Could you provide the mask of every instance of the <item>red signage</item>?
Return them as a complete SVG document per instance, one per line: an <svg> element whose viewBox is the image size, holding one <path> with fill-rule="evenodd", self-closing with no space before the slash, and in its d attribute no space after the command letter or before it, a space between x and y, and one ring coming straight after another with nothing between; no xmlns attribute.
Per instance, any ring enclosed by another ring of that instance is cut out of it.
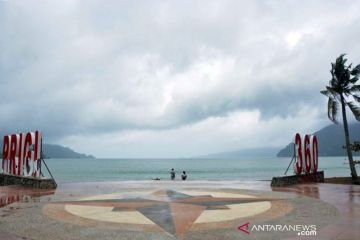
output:
<svg viewBox="0 0 360 240"><path fill-rule="evenodd" d="M32 132L8 135L4 136L3 148L2 165L2 173L21 176L32 177L40 177L40 168L41 148L41 133L38 131Z"/></svg>
<svg viewBox="0 0 360 240"><path fill-rule="evenodd" d="M302 146L302 141L301 137L299 133L298 132L295 136L294 142L295 146L295 153L296 161L294 165L294 170L296 174L307 173L313 172L313 173L317 172L318 166L318 146L317 137L314 135L305 135L303 144Z"/></svg>

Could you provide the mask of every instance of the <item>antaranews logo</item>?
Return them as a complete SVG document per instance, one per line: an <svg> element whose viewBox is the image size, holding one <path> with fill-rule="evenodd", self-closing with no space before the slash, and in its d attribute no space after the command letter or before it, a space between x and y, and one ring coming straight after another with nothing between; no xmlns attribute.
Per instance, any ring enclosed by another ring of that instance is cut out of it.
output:
<svg viewBox="0 0 360 240"><path fill-rule="evenodd" d="M252 225L251 228L249 222L246 223L238 227L239 230L247 234L250 234L250 232L297 232L298 237L299 236L316 236L317 234L317 230L316 225L306 225L300 224L290 225L286 225L276 224L278 225L264 224L260 225L260 224L256 225Z"/></svg>

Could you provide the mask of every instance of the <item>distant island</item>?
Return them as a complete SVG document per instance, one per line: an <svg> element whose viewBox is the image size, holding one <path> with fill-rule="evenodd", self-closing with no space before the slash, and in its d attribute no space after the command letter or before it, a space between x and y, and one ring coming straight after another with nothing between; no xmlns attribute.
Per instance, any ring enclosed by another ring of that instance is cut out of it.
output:
<svg viewBox="0 0 360 240"><path fill-rule="evenodd" d="M346 150L342 147L345 146L345 140L344 136L343 125L339 124L332 124L326 127L325 127L314 133L318 139L319 152L319 156L346 156ZM360 123L353 123L349 125L350 140L351 142L360 140ZM277 153L277 157L292 157L294 152L293 147L293 143L289 143L286 147L282 149ZM353 156L360 156L360 152L353 152Z"/></svg>
<svg viewBox="0 0 360 240"><path fill-rule="evenodd" d="M89 155L81 153L76 152L70 148L59 145L53 144L43 144L43 153L45 158L96 158L92 155Z"/></svg>
<svg viewBox="0 0 360 240"><path fill-rule="evenodd" d="M42 150L45 158L95 158L94 156L76 152L70 148L55 144L48 144L44 143L43 145L43 149ZM2 150L3 143L2 139L1 141L0 139L0 144Z"/></svg>
<svg viewBox="0 0 360 240"><path fill-rule="evenodd" d="M345 141L343 129L342 125L331 124L315 132L318 139L319 151L319 156L346 156L346 150L342 147L345 146ZM194 158L219 159L239 159L245 157L252 157L269 158L277 156L278 157L293 157L293 143L289 143L285 148L277 147L271 148L267 147L251 148L210 154L198 156L194 156ZM349 127L351 142L356 141L360 141L360 124L356 123L351 123ZM360 152L353 152L353 156L360 156Z"/></svg>

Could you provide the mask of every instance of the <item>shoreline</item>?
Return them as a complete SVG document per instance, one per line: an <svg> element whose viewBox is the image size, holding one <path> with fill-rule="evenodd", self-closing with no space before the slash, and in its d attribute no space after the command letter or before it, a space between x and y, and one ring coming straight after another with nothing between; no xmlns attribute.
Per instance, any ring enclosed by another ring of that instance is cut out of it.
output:
<svg viewBox="0 0 360 240"><path fill-rule="evenodd" d="M163 179L158 179L160 180L152 179L141 179L137 180L129 179L120 179L116 180L116 179L93 180L75 180L71 181L63 180L57 180L55 179L57 183L62 185L65 184L78 184L82 183L86 184L91 183L135 183L145 182L162 183L166 182L167 183L189 183L187 182L198 183L202 182L204 183L208 182L210 183L215 182L213 183L222 182L271 182L271 179L189 179L185 181L179 179L171 180L167 178ZM332 177L324 177L324 183L340 184L351 185L351 177L337 176Z"/></svg>

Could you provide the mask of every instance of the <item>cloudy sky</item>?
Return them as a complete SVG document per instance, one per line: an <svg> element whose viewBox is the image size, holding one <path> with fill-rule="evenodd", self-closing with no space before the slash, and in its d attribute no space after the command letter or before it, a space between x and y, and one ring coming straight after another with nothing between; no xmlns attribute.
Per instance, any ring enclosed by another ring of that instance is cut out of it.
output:
<svg viewBox="0 0 360 240"><path fill-rule="evenodd" d="M347 53L350 62L360 63L360 1L268 1L264 0L234 1L116 1L63 1L28 1L0 0L0 134L4 134L39 129L43 131L45 142L58 143L98 157L184 157L246 148L283 146L289 142L295 132L310 133L330 123L326 114L326 98L319 94L330 78L330 63L342 53Z"/></svg>

